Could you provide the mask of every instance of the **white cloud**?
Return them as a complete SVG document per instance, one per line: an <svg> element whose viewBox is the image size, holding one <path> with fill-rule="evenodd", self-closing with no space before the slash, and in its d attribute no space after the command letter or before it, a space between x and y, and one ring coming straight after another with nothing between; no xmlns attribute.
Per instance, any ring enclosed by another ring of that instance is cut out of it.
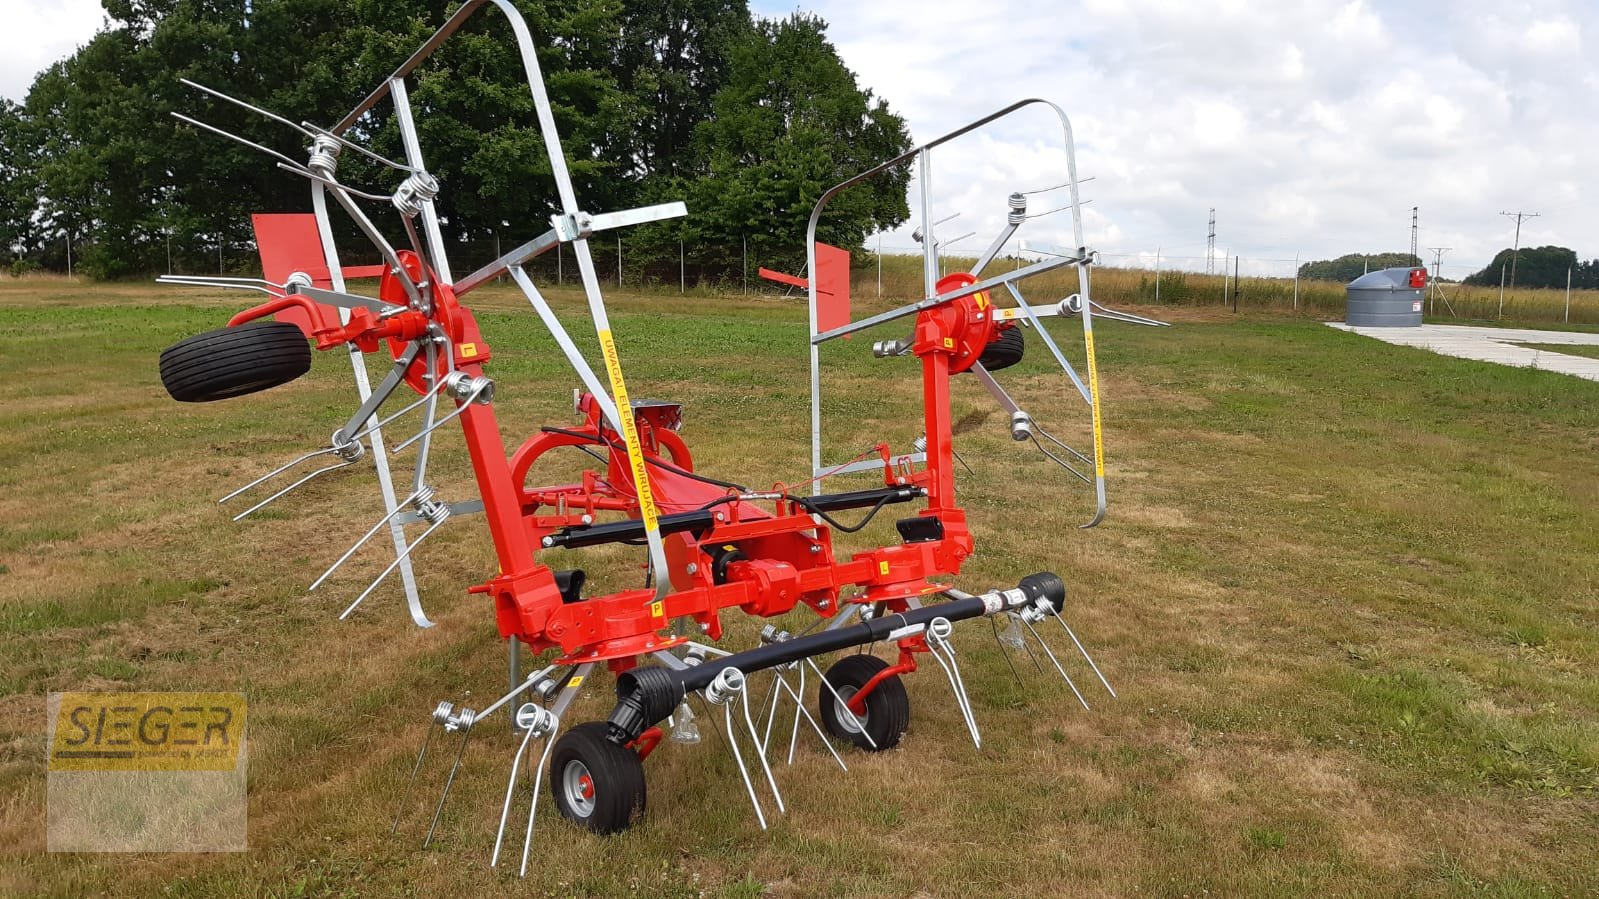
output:
<svg viewBox="0 0 1599 899"><path fill-rule="evenodd" d="M0 96L19 102L23 100L37 73L70 54L92 37L105 18L99 0L0 0L0 30L4 30L0 51Z"/></svg>
<svg viewBox="0 0 1599 899"><path fill-rule="evenodd" d="M1502 210L1543 212L1522 227L1522 244L1560 243L1587 257L1599 256L1599 206L1590 195L1593 176L1585 148L1599 144L1599 58L1585 41L1599 23L1599 6L1578 0L1377 2L1316 0L1292 4L1247 0L1200 4L1185 0L1075 0L1060 2L923 0L913 5L799 0L800 8L820 14L846 63L926 140L1021 97L1040 96L1060 103L1073 120L1085 199L1088 240L1107 254L1203 257L1208 208L1217 208L1219 246L1258 259L1324 258L1348 252L1408 249L1411 206L1420 206L1420 246L1450 246L1444 273L1459 275L1483 266L1513 235ZM980 140L965 138L935 153L935 216L963 212L947 236L979 231L960 248L984 245L1002 224L1006 193L1061 181L1064 165L1046 121L1030 114ZM1071 244L1069 220L1057 215L1023 226L1029 242ZM884 237L885 245L912 247L909 225ZM782 16L795 8L755 0L757 12ZM1256 267L1291 271L1291 262L1261 263Z"/></svg>

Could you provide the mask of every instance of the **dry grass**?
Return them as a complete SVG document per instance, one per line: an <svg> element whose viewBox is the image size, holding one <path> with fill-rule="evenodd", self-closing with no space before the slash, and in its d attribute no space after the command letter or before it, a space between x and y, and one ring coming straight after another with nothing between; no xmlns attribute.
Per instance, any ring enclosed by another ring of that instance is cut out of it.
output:
<svg viewBox="0 0 1599 899"><path fill-rule="evenodd" d="M1344 283L1300 280L1296 297L1294 279L1244 276L1236 283L1220 273L1212 275L1167 271L1160 272L1158 297L1156 287L1157 273L1151 270L1104 266L1095 269L1093 293L1100 302L1115 305L1158 305L1162 307L1204 307L1281 312L1297 311L1310 317L1341 318L1345 307ZM1599 291L1572 291L1568 315L1565 290L1519 288L1507 291L1501 312L1498 288L1443 284L1441 297L1430 295L1427 313L1430 320L1468 322L1509 320L1546 323L1599 324ZM922 296L921 257L885 254L882 261L882 297L904 299ZM1033 300L1048 301L1077 291L1076 274L1065 267L1030 280L1027 289ZM854 270L852 293L859 298L875 299L878 295L877 260L872 256ZM1031 263L1020 259L1000 258L985 274L995 274ZM947 257L944 271L961 271L976 263L974 258Z"/></svg>
<svg viewBox="0 0 1599 899"><path fill-rule="evenodd" d="M174 339L221 323L233 300L129 287L7 281L0 289L5 409L0 438L0 832L0 894L697 896L1270 895L1578 896L1599 893L1592 838L1599 819L1599 604L1591 563L1599 549L1599 385L1391 347L1292 318L1172 309L1181 326L1157 331L1102 324L1112 511L1102 529L1079 532L1087 497L1010 441L975 384L958 385L955 413L973 475L960 474L980 547L961 582L985 588L1045 567L1063 572L1072 588L1069 617L1123 694L1087 712L1021 658L1021 686L980 626L959 632L986 744L973 750L936 671L910 679L914 724L900 751L852 756L846 777L812 744L781 777L792 810L762 834L713 735L697 748L668 746L650 760L651 812L642 827L602 840L560 823L545 800L538 837L542 862L524 883L486 866L512 741L498 725L481 730L435 849L418 851L419 807L399 840L387 835L396 794L434 702L467 694L478 705L503 683L503 654L482 601L461 591L494 567L480 523L453 522L419 553L424 598L439 627L413 630L391 589L343 624L334 615L382 562L376 553L314 595L302 588L377 513L369 483L358 476L316 485L261 520L234 526L210 499L323 438L349 407L340 361L321 357L309 379L257 397L200 407L170 403L155 379L155 353ZM43 855L43 709L47 691L98 688L242 690L251 698L250 853L219 855ZM686 435L703 471L766 482L805 469L803 310L786 300L625 296L611 302L633 391L687 402ZM567 419L571 379L516 296L486 291L480 306L508 437ZM830 415L861 423L830 430L831 456L885 434L902 444L917 434L912 366L868 359L869 336L827 348ZM1034 409L1060 409L1061 384L1035 352L1005 380ZM585 559L602 588L636 584L637 558L613 553ZM447 440L436 479L451 499L473 493L457 444ZM577 719L608 710L604 686L585 699ZM1048 418L1068 440L1083 435L1059 410ZM731 644L748 646L755 623L739 619ZM845 545L890 539L884 522Z"/></svg>

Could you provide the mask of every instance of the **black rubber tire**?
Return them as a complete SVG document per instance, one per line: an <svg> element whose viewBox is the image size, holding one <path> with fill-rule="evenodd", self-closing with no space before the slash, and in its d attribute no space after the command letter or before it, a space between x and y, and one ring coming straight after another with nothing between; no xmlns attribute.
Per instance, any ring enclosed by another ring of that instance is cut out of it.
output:
<svg viewBox="0 0 1599 899"><path fill-rule="evenodd" d="M829 734L868 751L883 751L897 746L909 725L910 708L908 696L901 678L895 674L880 682L866 698L862 727L858 728L840 713L839 704L833 692L847 700L876 675L890 665L882 659L868 654L845 655L827 671L825 677L832 690L819 686L818 702L823 724Z"/></svg>
<svg viewBox="0 0 1599 899"><path fill-rule="evenodd" d="M580 723L558 739L552 751L549 776L552 794L557 808L564 817L592 832L603 835L623 832L643 817L646 806L646 786L642 762L635 751L615 744L606 739L606 721ZM589 779L591 794L585 801L573 798L568 773L574 781L586 774Z"/></svg>
<svg viewBox="0 0 1599 899"><path fill-rule="evenodd" d="M999 332L996 337L989 342L980 355L979 361L987 371L993 372L1010 367L1022 361L1025 351L1025 343L1022 331L1019 327L1013 327Z"/></svg>
<svg viewBox="0 0 1599 899"><path fill-rule="evenodd" d="M312 350L303 332L291 322L256 321L197 334L168 347L160 356L160 377L169 395L180 402L207 402L253 393L293 381L308 372L311 366Z"/></svg>

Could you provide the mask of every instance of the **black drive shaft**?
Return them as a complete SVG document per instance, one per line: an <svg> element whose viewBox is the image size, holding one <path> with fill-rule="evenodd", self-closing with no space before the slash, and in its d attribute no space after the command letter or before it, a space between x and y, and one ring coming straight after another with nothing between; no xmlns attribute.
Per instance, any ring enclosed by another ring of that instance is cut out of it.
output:
<svg viewBox="0 0 1599 899"><path fill-rule="evenodd" d="M880 641L893 641L922 633L933 619L942 618L954 622L1021 608L1043 599L1059 612L1064 605L1065 585L1054 573L1040 572L1023 578L1016 589L992 592L976 596L961 594L951 601L872 619L855 625L769 644L679 670L661 666L638 667L619 675L617 683L618 703L608 720L607 739L622 746L636 739L645 729L667 718L687 694L706 688L726 669L734 668L746 674L834 651Z"/></svg>

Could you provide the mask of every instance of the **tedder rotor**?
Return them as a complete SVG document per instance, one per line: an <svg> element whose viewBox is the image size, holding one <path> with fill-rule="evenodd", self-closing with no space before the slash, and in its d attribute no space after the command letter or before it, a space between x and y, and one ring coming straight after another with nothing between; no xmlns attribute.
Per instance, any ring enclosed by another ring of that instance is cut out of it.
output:
<svg viewBox="0 0 1599 899"><path fill-rule="evenodd" d="M951 380L969 371L1008 414L1011 437L1029 442L1095 491L1092 527L1105 513L1104 462L1092 320L1096 314L1159 325L1092 302L1070 127L1062 110L1043 100L1023 100L842 182L821 195L809 220L807 277L765 274L808 291L810 314L812 476L806 488L755 489L699 473L682 434L683 408L675 403L630 400L588 241L596 232L688 214L681 202L601 214L584 210L575 193L529 30L510 0L468 0L384 82L331 128L291 121L196 84L197 89L277 121L310 142L305 159L295 158L184 116L186 122L257 148L309 183L313 213L255 216L263 278L166 277L168 283L246 289L269 295L218 329L179 342L161 354L161 378L174 399L196 403L248 394L290 381L310 368L310 347L348 353L360 402L327 442L222 498L262 497L236 516L242 519L323 474L373 461L383 514L310 587L314 589L386 529L394 559L342 612L345 618L397 571L415 624L428 628L411 566L418 546L448 520L481 512L488 522L499 570L467 591L487 598L512 655L510 689L480 711L441 701L411 771L407 796L437 734L457 742L423 845L433 839L471 734L502 708L522 737L512 758L492 860L499 863L514 809L526 806L519 870L526 872L540 784L546 771L561 815L597 833L621 832L643 815L646 799L643 763L666 735L693 741L692 697L723 729L760 825L785 807L772 770L773 728L785 701L793 706L787 758L792 762L803 719L841 768L834 741L877 752L897 746L908 727L910 707L903 679L929 656L947 680L974 744L982 738L952 639L955 623L976 618L1006 619L1014 646L1032 638L1085 707L1087 703L1036 626L1053 619L1106 690L1115 693L1063 618L1066 584L1048 571L1023 576L1014 587L972 594L951 585L975 546L955 490ZM453 273L433 201L443 188L427 171L406 80L467 18L489 4L506 14L524 65L559 199L547 231L463 277ZM1025 193L1009 196L1006 225L970 271L940 276L929 183L934 148L1031 106L1055 114L1062 132L1075 247L999 275L984 272L1027 219ZM924 298L881 314L850 318L848 252L816 242L817 225L831 199L861 181L904 165L918 165ZM903 318L911 333L871 347L879 358L914 357L920 368L923 436L898 452L882 441L863 457L832 465L823 461L820 344ZM544 427L508 453L495 414L496 383L485 373L492 351L464 300L473 290L506 274L526 297L581 384L576 425ZM994 373L1020 360L1029 329L1047 347L1091 420L1093 444L1082 452L1053 436L1001 386ZM574 256L603 360L593 367L524 267L530 260L564 245ZM594 596L582 569L560 565L561 553L612 543L645 546L653 586ZM462 429L479 496L451 501L428 481L430 443L452 421ZM804 606L816 623L796 636L768 624L757 647L737 652L718 646L730 611L771 619ZM899 542L842 554L834 535L860 530L834 517L858 509L869 519L890 506L912 506L896 523ZM386 159L351 139L352 126L387 100L402 137L404 161ZM529 472L545 453L574 446L604 464L570 484L531 486ZM333 238L329 196L377 250L380 265L345 266ZM605 720L571 724L572 705L602 667L615 674L617 704ZM346 150L372 158L398 185L378 194L340 181L337 161ZM1021 292L1026 279L1065 266L1077 270L1077 293L1035 306ZM1078 317L1087 356L1085 381L1045 328L1047 318ZM363 204L397 215L406 245L391 246ZM415 447L412 477L397 489L388 458ZM845 652L824 672L817 657L876 644L893 647L895 659ZM383 429L412 414L422 419L407 439L388 446ZM825 479L875 476L875 486L825 493ZM753 674L771 672L767 702L751 701ZM520 675L517 652L541 657L536 671ZM803 696L813 678L818 715L811 715ZM347 282L375 278L376 290L356 293ZM367 360L379 359L387 371L373 385ZM517 786L523 769L532 776L532 792Z"/></svg>

